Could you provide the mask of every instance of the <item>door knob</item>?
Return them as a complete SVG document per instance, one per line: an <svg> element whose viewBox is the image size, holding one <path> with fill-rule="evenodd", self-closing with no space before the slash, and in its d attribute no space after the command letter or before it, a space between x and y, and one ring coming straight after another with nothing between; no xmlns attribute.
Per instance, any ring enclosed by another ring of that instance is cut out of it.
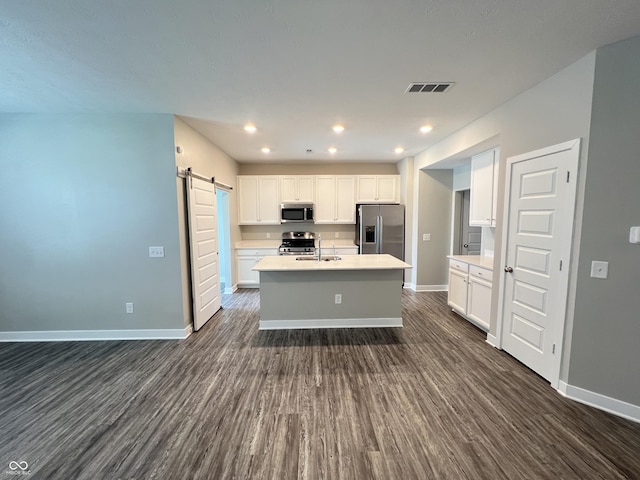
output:
<svg viewBox="0 0 640 480"><path fill-rule="evenodd" d="M467 244L463 244L464 249L465 248L468 248L470 246Z"/></svg>
<svg viewBox="0 0 640 480"><path fill-rule="evenodd" d="M512 273L513 272L513 268L509 266L505 266L504 269L504 271L508 273Z"/></svg>

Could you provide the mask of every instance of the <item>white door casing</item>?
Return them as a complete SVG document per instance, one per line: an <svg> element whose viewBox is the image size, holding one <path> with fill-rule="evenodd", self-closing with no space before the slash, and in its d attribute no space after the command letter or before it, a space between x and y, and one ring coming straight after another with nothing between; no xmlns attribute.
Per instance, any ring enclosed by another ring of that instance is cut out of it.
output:
<svg viewBox="0 0 640 480"><path fill-rule="evenodd" d="M497 328L498 347L503 349L549 381L554 388L558 387L566 311L575 207L577 173L581 141L577 139L565 143L509 158L507 162L501 261L504 266L504 281L500 282L499 309Z"/></svg>
<svg viewBox="0 0 640 480"><path fill-rule="evenodd" d="M221 299L218 250L218 229L215 187L213 183L187 176L188 201L189 235L191 259L191 276L193 304L194 330L199 330L221 307Z"/></svg>

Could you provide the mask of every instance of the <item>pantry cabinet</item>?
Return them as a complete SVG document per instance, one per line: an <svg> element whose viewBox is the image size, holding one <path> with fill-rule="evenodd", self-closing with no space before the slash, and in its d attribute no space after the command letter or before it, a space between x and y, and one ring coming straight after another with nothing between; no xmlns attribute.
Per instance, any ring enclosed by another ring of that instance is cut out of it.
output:
<svg viewBox="0 0 640 480"><path fill-rule="evenodd" d="M471 157L470 205L469 222L470 226L481 226L496 227L497 203L499 152L499 147Z"/></svg>
<svg viewBox="0 0 640 480"><path fill-rule="evenodd" d="M279 176L262 176L244 175L238 177L238 220L240 225L267 225L280 224L279 180Z"/></svg>

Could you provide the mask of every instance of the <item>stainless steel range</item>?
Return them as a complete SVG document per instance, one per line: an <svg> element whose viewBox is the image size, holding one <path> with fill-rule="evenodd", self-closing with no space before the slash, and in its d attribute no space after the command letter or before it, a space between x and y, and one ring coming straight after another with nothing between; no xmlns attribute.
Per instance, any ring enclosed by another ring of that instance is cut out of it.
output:
<svg viewBox="0 0 640 480"><path fill-rule="evenodd" d="M282 235L282 243L279 248L279 255L295 255L299 256L304 255L315 255L315 234L312 232L305 232L293 231L291 232L284 232Z"/></svg>

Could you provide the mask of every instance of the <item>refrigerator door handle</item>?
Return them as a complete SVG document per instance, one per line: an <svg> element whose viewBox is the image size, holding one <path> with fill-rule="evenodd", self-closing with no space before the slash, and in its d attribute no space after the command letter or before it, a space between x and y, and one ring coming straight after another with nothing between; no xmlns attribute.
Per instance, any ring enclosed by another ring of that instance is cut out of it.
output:
<svg viewBox="0 0 640 480"><path fill-rule="evenodd" d="M377 227L376 248L376 254L380 254L382 250L382 239L384 238L383 233L383 218L380 214L377 218Z"/></svg>

